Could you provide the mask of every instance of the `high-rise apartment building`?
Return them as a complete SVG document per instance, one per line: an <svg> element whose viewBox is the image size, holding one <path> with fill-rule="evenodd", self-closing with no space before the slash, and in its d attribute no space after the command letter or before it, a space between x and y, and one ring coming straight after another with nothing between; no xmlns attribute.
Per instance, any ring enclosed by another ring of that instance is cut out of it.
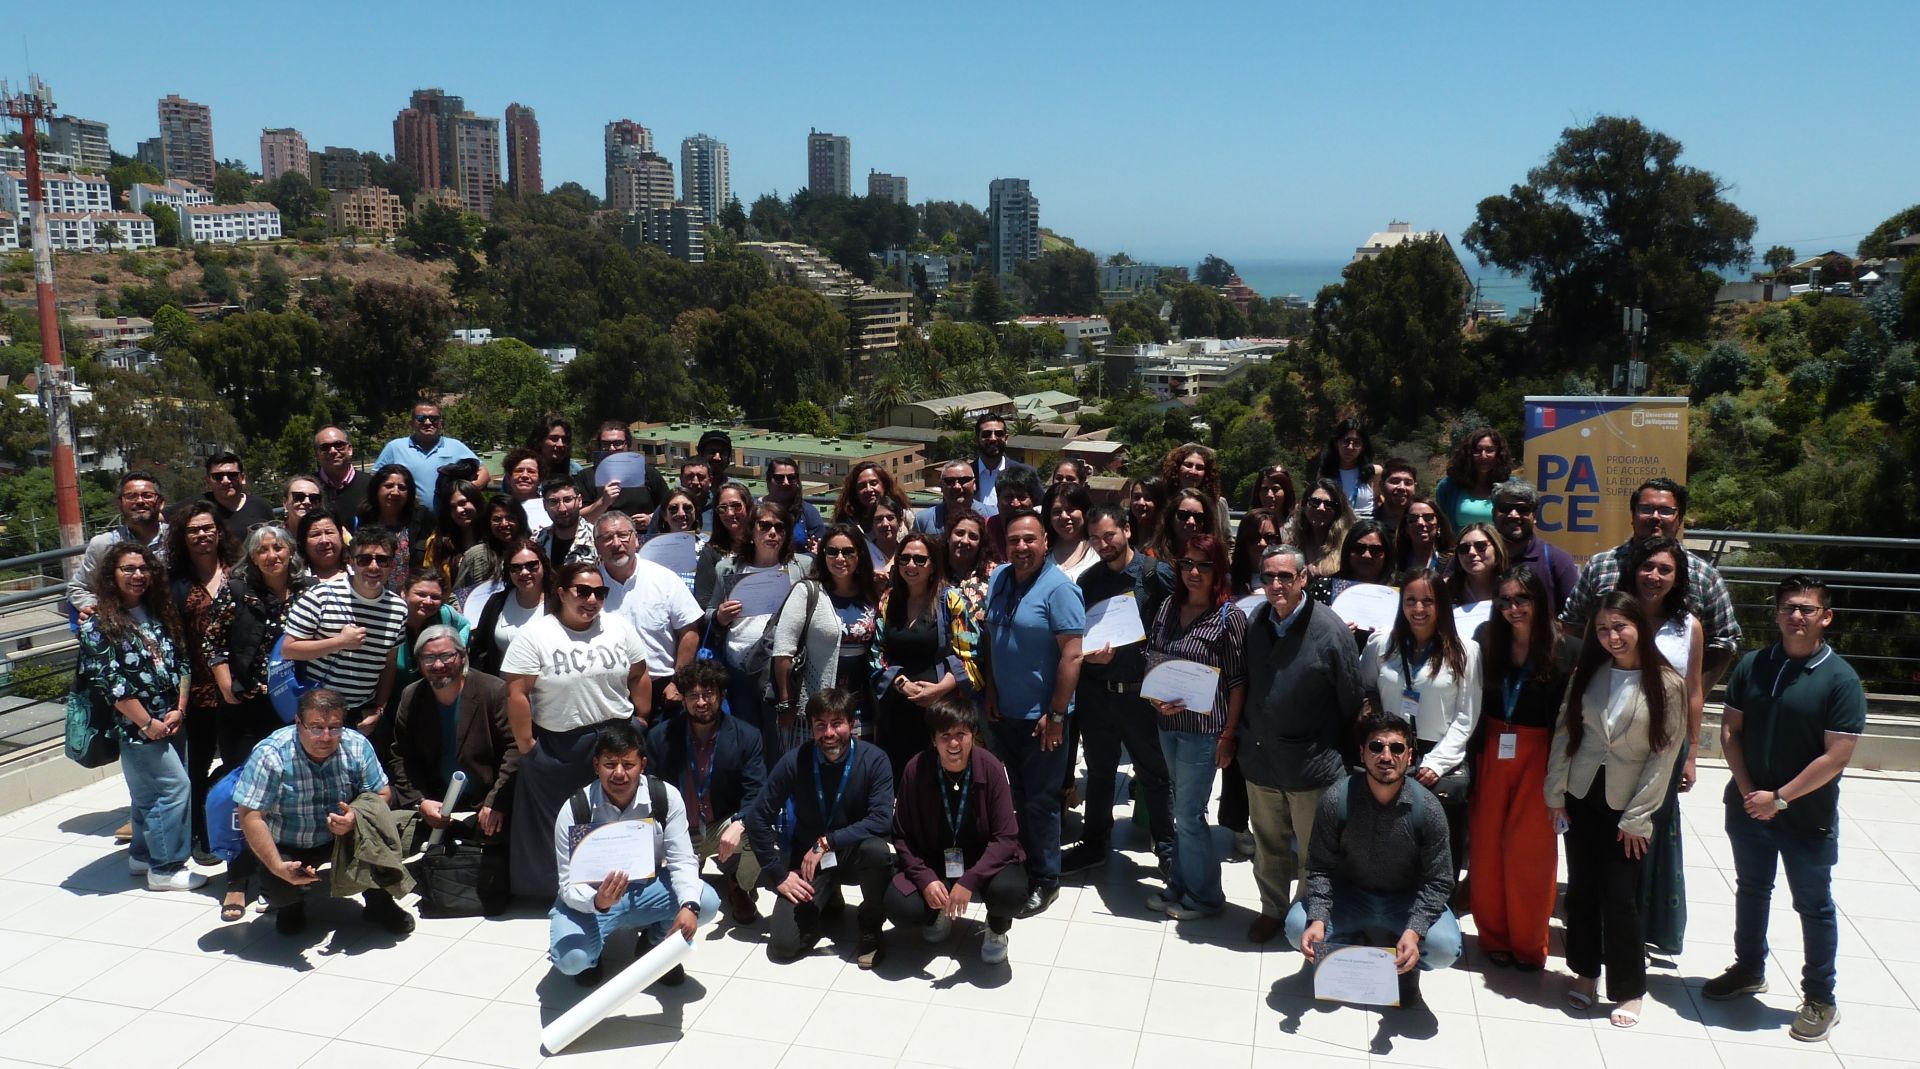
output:
<svg viewBox="0 0 1920 1069"><path fill-rule="evenodd" d="M394 121L394 154L396 162L412 174L423 191L454 186L454 133L451 119L466 112L463 98L446 94L440 88L414 90L407 108L400 110Z"/></svg>
<svg viewBox="0 0 1920 1069"><path fill-rule="evenodd" d="M198 183L211 188L215 174L215 158L209 106L185 100L175 93L158 101L158 110L163 176Z"/></svg>
<svg viewBox="0 0 1920 1069"><path fill-rule="evenodd" d="M810 129L808 140L808 188L817 196L853 196L850 141L847 137Z"/></svg>
<svg viewBox="0 0 1920 1069"><path fill-rule="evenodd" d="M505 112L505 141L507 172L507 180L516 199L544 192L541 168L540 128L533 108L516 103L510 103Z"/></svg>
<svg viewBox="0 0 1920 1069"><path fill-rule="evenodd" d="M501 183L501 119L480 117L468 112L452 117L448 122L453 134L453 172L447 185L457 193L465 210L490 217L494 197Z"/></svg>
<svg viewBox="0 0 1920 1069"><path fill-rule="evenodd" d="M71 116L57 116L48 121L51 150L73 157L75 166L83 170L105 173L111 163L111 151L108 138L108 123Z"/></svg>
<svg viewBox="0 0 1920 1069"><path fill-rule="evenodd" d="M717 220L720 210L732 200L727 144L702 133L682 140L681 152L682 202L701 209L706 221Z"/></svg>
<svg viewBox="0 0 1920 1069"><path fill-rule="evenodd" d="M350 148L328 146L322 151L309 153L309 175L314 187L332 190L354 190L369 185L368 169L361 152Z"/></svg>
<svg viewBox="0 0 1920 1069"><path fill-rule="evenodd" d="M306 139L296 128L270 128L262 130L260 140L262 175L265 181L273 182L286 172L297 172L311 179L309 152Z"/></svg>
<svg viewBox="0 0 1920 1069"><path fill-rule="evenodd" d="M673 258L684 262L699 263L705 260L704 232L705 228L704 214L697 206L668 203L627 212L621 230L622 241L631 249L646 244L659 248Z"/></svg>
<svg viewBox="0 0 1920 1069"><path fill-rule="evenodd" d="M606 123L603 136L606 200L611 203L615 198L615 187L627 180L618 176L622 168L636 163L644 156L654 153L653 135L647 127L629 118Z"/></svg>
<svg viewBox="0 0 1920 1069"><path fill-rule="evenodd" d="M1027 179L995 179L990 184L988 216L990 259L994 274L1008 274L1020 263L1038 259L1042 249L1038 200L1032 194Z"/></svg>
<svg viewBox="0 0 1920 1069"><path fill-rule="evenodd" d="M654 153L646 152L633 155L619 163L609 177L608 206L619 211L628 212L673 204L675 200L675 186L672 162Z"/></svg>
<svg viewBox="0 0 1920 1069"><path fill-rule="evenodd" d="M141 163L151 167L164 175L164 152L161 138L155 137L139 141L136 146L136 159Z"/></svg>
<svg viewBox="0 0 1920 1069"><path fill-rule="evenodd" d="M904 176L898 176L870 169L867 184L867 195L902 204L909 204L908 179Z"/></svg>

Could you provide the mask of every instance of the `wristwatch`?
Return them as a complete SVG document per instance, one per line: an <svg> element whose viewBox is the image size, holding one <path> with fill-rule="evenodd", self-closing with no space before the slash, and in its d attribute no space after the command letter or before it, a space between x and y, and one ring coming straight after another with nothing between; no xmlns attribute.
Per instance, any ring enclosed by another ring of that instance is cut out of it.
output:
<svg viewBox="0 0 1920 1069"><path fill-rule="evenodd" d="M696 901L688 901L681 903L680 910L691 910L698 915L701 910L700 904Z"/></svg>
<svg viewBox="0 0 1920 1069"><path fill-rule="evenodd" d="M1777 811L1786 811L1789 807L1789 801L1776 792L1774 799L1774 806Z"/></svg>
<svg viewBox="0 0 1920 1069"><path fill-rule="evenodd" d="M1049 723L1056 724L1064 723L1067 715L1065 711L1055 710L1050 710L1046 713L1046 717Z"/></svg>

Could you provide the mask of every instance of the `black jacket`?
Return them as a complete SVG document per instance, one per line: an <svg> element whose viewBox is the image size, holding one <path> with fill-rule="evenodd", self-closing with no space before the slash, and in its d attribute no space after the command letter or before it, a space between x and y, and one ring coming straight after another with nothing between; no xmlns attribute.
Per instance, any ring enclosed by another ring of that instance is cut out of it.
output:
<svg viewBox="0 0 1920 1069"><path fill-rule="evenodd" d="M1247 628L1248 691L1240 724L1239 763L1247 782L1274 790L1311 790L1337 783L1346 771L1347 751L1353 747L1352 733L1364 695L1350 629L1331 609L1309 598L1284 637L1275 636L1272 604L1262 604L1250 615Z"/></svg>
<svg viewBox="0 0 1920 1069"><path fill-rule="evenodd" d="M810 741L786 753L774 767L763 790L746 817L748 835L763 870L762 883L773 887L785 878L794 860L823 835L844 864L851 861L853 848L869 837L890 840L894 814L894 786L889 759L879 746L855 741L851 753L844 758L837 810L831 828L827 824L817 794L814 764L815 744ZM774 825L782 816L790 798L793 803L793 827L784 847Z"/></svg>
<svg viewBox="0 0 1920 1069"><path fill-rule="evenodd" d="M744 814L755 804L765 785L766 775L761 732L726 714L718 722L708 794L717 824ZM675 787L685 796L690 810L695 803L684 785L690 757L690 742L685 717L672 717L653 726L648 733L648 772Z"/></svg>

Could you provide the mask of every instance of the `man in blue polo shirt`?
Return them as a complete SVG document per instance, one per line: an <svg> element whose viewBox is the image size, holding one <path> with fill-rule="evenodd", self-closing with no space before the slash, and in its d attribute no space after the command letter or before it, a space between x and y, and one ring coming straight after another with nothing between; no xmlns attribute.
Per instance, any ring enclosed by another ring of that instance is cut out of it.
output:
<svg viewBox="0 0 1920 1069"><path fill-rule="evenodd" d="M406 466L413 476L417 499L428 508L434 507L439 470L444 466L464 460L478 460L476 454L460 440L442 435L444 423L440 408L435 402L423 399L412 407L412 435L393 439L384 446L375 461L375 470L388 464L397 463ZM485 466L480 466L475 484L483 488L491 481Z"/></svg>
<svg viewBox="0 0 1920 1069"><path fill-rule="evenodd" d="M1041 913L1057 898L1061 864L1061 786L1069 755L1061 743L1078 682L1085 613L1081 590L1050 558L1046 528L1039 514L1031 509L1017 509L1005 515L1009 566L996 571L989 590L986 623L992 670L987 706L1000 753L1005 759L1018 813L1031 890L1019 918Z"/></svg>
<svg viewBox="0 0 1920 1069"><path fill-rule="evenodd" d="M1804 956L1800 1006L1789 1030L1793 1038L1811 1042L1825 1039L1840 1015L1835 998L1838 923L1831 888L1832 868L1837 861L1839 780L1865 727L1866 705L1863 687L1855 671L1822 640L1833 619L1828 588L1820 580L1794 574L1776 588L1775 606L1780 642L1745 656L1728 677L1722 728L1723 749L1732 778L1725 795L1727 830L1736 870L1735 964L1703 986L1704 997L1718 1001L1766 991L1767 925L1777 866L1783 863L1794 908L1801 916Z"/></svg>

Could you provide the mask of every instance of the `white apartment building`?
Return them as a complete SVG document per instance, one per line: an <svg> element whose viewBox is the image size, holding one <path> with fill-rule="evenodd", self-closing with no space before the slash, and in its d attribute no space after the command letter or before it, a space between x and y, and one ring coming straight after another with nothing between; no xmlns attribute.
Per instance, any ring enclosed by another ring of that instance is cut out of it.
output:
<svg viewBox="0 0 1920 1069"><path fill-rule="evenodd" d="M1043 326L1050 326L1062 332L1066 339L1065 355L1072 357L1098 355L1113 334L1109 320L1103 316L1053 316L1031 315L1013 320L1014 324L1030 330Z"/></svg>
<svg viewBox="0 0 1920 1069"><path fill-rule="evenodd" d="M78 165L78 161L74 155L50 150L43 142L38 155L43 174L55 171L73 171ZM26 165L24 148L18 146L0 145L0 170L9 171L24 171Z"/></svg>
<svg viewBox="0 0 1920 1069"><path fill-rule="evenodd" d="M180 212L183 233L190 244L273 240L282 237L282 225L279 210L272 205L262 202L245 202L234 204L213 204L189 205Z"/></svg>
<svg viewBox="0 0 1920 1069"><path fill-rule="evenodd" d="M20 249L19 234L14 215L10 212L0 211L0 251L8 251Z"/></svg>
<svg viewBox="0 0 1920 1069"><path fill-rule="evenodd" d="M209 191L193 183L180 179L171 179L161 183L136 183L131 186L130 193L131 208L135 211L144 211L150 204L162 204L172 209L178 214L190 205L211 205L215 199Z"/></svg>
<svg viewBox="0 0 1920 1069"><path fill-rule="evenodd" d="M114 210L110 186L104 177L43 171L41 177L43 197L48 212L93 212ZM4 181L0 181L0 208L24 219L28 209L28 193L25 171L9 170L4 173Z"/></svg>
<svg viewBox="0 0 1920 1069"><path fill-rule="evenodd" d="M156 229L153 219L143 214L117 211L96 211L82 212L48 211L47 222L50 246L55 250L84 251L147 248L156 246ZM118 237L112 237L105 229L110 224L118 229Z"/></svg>

